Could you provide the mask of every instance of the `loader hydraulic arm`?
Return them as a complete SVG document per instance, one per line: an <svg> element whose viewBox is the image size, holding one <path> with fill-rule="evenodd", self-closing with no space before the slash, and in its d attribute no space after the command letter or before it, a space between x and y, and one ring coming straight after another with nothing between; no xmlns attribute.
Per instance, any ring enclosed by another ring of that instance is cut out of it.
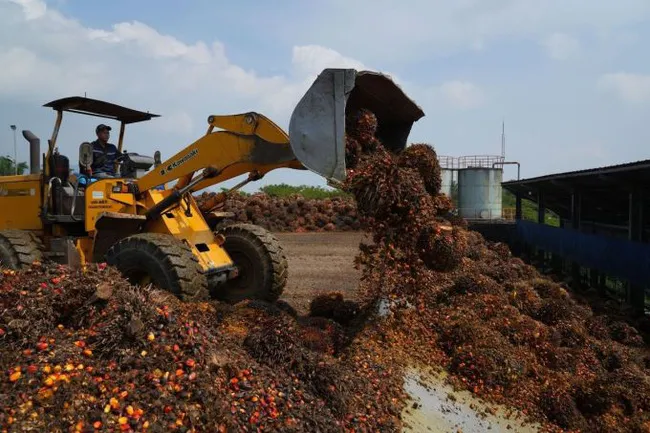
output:
<svg viewBox="0 0 650 433"><path fill-rule="evenodd" d="M161 164L152 171L138 180L138 188L142 193L159 185L179 179L180 187L184 188L191 183L194 192L248 172L256 172L261 176L277 168L286 168L305 169L296 158L290 146L288 135L277 125L261 114L251 112L243 114L227 116L212 116L208 118L209 128L205 135ZM217 171L197 182L190 182L194 173L208 167ZM214 131L215 127L223 130Z"/></svg>
<svg viewBox="0 0 650 433"><path fill-rule="evenodd" d="M366 108L377 116L377 137L390 150L397 152L404 148L413 123L425 114L387 75L366 71L358 71L351 69L324 69L293 110L289 124L289 134L263 115L254 112L225 116L209 116L208 121L209 127L205 135L138 180L138 187L141 192L147 191L157 186L178 179L175 190L196 191L249 172L258 178L277 168L290 168L313 171L329 181L341 182L346 178L345 155L345 127L347 113ZM215 167L216 175L198 180L195 176L196 172L207 167Z"/></svg>

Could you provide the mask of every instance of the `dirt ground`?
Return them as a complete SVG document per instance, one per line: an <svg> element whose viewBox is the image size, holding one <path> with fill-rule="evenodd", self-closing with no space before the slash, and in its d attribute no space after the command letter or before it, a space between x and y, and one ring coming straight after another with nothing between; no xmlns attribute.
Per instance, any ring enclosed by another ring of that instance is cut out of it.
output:
<svg viewBox="0 0 650 433"><path fill-rule="evenodd" d="M307 312L310 300L319 294L331 291L342 291L346 297L353 297L358 284L360 273L354 267L353 261L358 251L359 244L366 235L352 232L328 233L274 233L282 244L288 257L289 265L289 280L282 297L301 313Z"/></svg>

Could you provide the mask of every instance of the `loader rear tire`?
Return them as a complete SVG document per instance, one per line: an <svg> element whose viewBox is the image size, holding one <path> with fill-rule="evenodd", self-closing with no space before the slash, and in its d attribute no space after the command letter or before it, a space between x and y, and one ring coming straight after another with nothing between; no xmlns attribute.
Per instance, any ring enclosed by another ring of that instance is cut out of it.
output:
<svg viewBox="0 0 650 433"><path fill-rule="evenodd" d="M43 245L40 239L35 233L26 230L8 229L0 231L0 268L18 270L22 268L31 266L35 262L43 262Z"/></svg>
<svg viewBox="0 0 650 433"><path fill-rule="evenodd" d="M131 284L143 286L150 283L158 288L169 291L184 301L200 301L208 298L207 280L197 259L188 245L170 235L155 233L143 233L130 236L123 239L111 246L105 255L106 263L117 268Z"/></svg>
<svg viewBox="0 0 650 433"><path fill-rule="evenodd" d="M223 247L239 269L239 276L211 288L212 295L216 298L225 302L234 303L248 299L255 299L274 302L281 296L288 278L288 262L280 242L273 234L261 227L251 224L234 223L221 227L216 233L225 236Z"/></svg>

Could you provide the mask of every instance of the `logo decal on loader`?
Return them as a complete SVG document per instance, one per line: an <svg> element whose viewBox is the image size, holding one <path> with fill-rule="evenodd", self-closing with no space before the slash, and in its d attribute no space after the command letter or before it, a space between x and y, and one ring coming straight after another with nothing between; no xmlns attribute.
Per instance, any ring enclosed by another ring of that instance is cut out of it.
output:
<svg viewBox="0 0 650 433"><path fill-rule="evenodd" d="M193 158L199 153L198 149L194 149L186 155L175 161L171 163L164 168L160 170L160 175L164 175L169 172L173 170Z"/></svg>

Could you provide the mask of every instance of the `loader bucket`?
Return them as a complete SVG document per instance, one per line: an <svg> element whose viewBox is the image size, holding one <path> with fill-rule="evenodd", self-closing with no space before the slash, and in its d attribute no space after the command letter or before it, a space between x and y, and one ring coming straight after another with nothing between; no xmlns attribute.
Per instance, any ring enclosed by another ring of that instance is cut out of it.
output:
<svg viewBox="0 0 650 433"><path fill-rule="evenodd" d="M424 116L422 109L402 91L389 76L375 72L350 69L325 69L319 75L297 105L292 114L289 127L290 144L297 159L308 169L319 174L329 180L344 181L346 176L345 155L345 116L363 107L371 111L377 116L378 123L377 138L390 150L397 153L406 147L408 136L414 122Z"/></svg>

